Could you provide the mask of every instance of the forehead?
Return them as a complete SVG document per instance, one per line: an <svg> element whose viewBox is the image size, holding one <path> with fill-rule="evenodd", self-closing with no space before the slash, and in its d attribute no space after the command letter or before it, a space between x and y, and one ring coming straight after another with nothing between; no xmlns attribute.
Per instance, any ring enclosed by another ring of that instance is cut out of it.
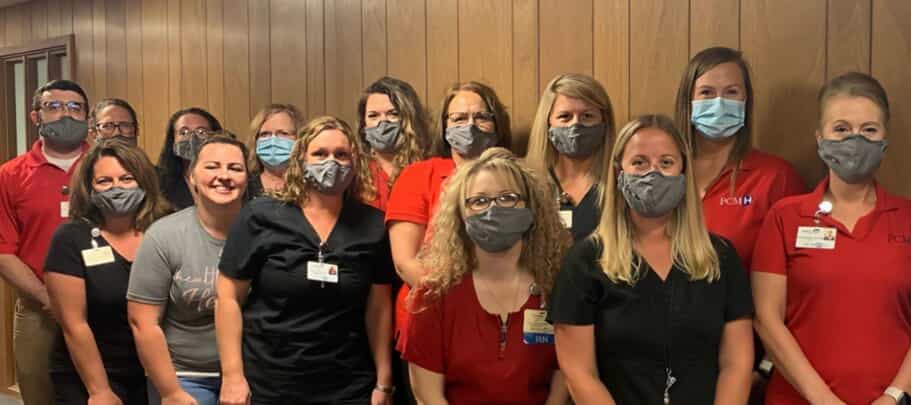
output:
<svg viewBox="0 0 911 405"><path fill-rule="evenodd" d="M457 92L449 103L447 111L451 112L487 111L487 108L485 102L476 92L462 90Z"/></svg>
<svg viewBox="0 0 911 405"><path fill-rule="evenodd" d="M126 171L118 160L112 156L100 156L93 166L94 177L109 176L115 176L126 172Z"/></svg>
<svg viewBox="0 0 911 405"><path fill-rule="evenodd" d="M175 128L194 128L203 127L211 129L209 122L206 118L198 114L193 113L189 113L181 116L175 122Z"/></svg>
<svg viewBox="0 0 911 405"><path fill-rule="evenodd" d="M631 136L624 149L623 159L641 155L654 157L655 156L671 155L680 156L681 152L677 144L669 134L661 129L652 127L641 129Z"/></svg>
<svg viewBox="0 0 911 405"><path fill-rule="evenodd" d="M518 181L509 171L504 168L497 168L490 167L481 169L468 179L467 184L466 191L468 195L481 194L498 194L505 191L517 192L521 192Z"/></svg>
<svg viewBox="0 0 911 405"><path fill-rule="evenodd" d="M598 110L597 106L582 99L561 94L557 94L556 99L555 97L552 111L575 111Z"/></svg>
<svg viewBox="0 0 911 405"><path fill-rule="evenodd" d="M366 108L369 110L379 109L394 108L394 106L390 98L387 94L379 93L371 93L368 97L366 103Z"/></svg>
<svg viewBox="0 0 911 405"><path fill-rule="evenodd" d="M271 127L294 128L294 124L292 119L288 113L284 111L279 111L271 114L263 121L262 128Z"/></svg>
<svg viewBox="0 0 911 405"><path fill-rule="evenodd" d="M739 66L734 62L725 62L710 69L697 78L695 82L695 87L704 86L717 86L744 85L744 79L743 74Z"/></svg>
<svg viewBox="0 0 911 405"><path fill-rule="evenodd" d="M72 101L81 102L85 102L82 96L78 93L74 91L53 89L42 92L40 97L41 101L57 101L68 102Z"/></svg>
<svg viewBox="0 0 911 405"><path fill-rule="evenodd" d="M823 105L823 122L830 122L842 120L854 123L875 122L883 124L884 115L882 109L873 101L866 97L845 95L839 95L828 98Z"/></svg>
<svg viewBox="0 0 911 405"><path fill-rule="evenodd" d="M199 152L198 161L214 161L234 163L235 162L244 162L242 150L235 145L220 143L210 143L203 146L203 147Z"/></svg>
<svg viewBox="0 0 911 405"><path fill-rule="evenodd" d="M347 148L351 146L348 138L343 131L336 129L326 129L320 132L308 143L308 151L317 148L333 148L342 147Z"/></svg>
<svg viewBox="0 0 911 405"><path fill-rule="evenodd" d="M105 121L109 119L113 121L132 121L132 116L127 109L120 106L114 105L108 105L103 108L97 112L97 117L98 121Z"/></svg>

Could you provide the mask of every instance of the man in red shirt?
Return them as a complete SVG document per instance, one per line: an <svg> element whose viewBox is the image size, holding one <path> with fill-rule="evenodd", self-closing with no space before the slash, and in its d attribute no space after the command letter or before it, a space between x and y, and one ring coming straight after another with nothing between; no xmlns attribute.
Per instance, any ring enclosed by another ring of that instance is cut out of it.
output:
<svg viewBox="0 0 911 405"><path fill-rule="evenodd" d="M74 82L66 80L54 80L37 89L34 95L30 119L38 128L40 138L28 152L9 161L0 166L0 276L16 290L17 296L13 341L18 383L25 405L50 405L55 400L49 375L49 357L58 328L51 314L48 295L43 280L43 265L53 231L69 216L69 182L71 173L88 146L86 142L88 101L84 90Z"/></svg>

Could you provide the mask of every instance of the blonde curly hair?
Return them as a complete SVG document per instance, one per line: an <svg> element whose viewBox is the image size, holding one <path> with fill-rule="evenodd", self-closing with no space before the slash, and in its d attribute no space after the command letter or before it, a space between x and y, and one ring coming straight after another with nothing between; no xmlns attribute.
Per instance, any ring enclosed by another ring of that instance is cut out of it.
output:
<svg viewBox="0 0 911 405"><path fill-rule="evenodd" d="M359 198L363 201L370 201L375 199L375 188L372 192L364 187L364 180L370 176L365 154L360 149L360 144L351 128L346 122L339 118L331 116L321 116L311 120L299 130L297 139L292 147L291 156L284 178L286 184L279 190L268 193L273 197L288 203L300 204L305 202L313 186L306 180L304 167L306 159L306 153L310 143L325 130L339 130L344 134L349 142L351 150L352 169L354 176L351 183L345 191L346 197L354 197Z"/></svg>
<svg viewBox="0 0 911 405"><path fill-rule="evenodd" d="M477 267L477 259L474 253L474 244L465 230L464 220L466 209L465 202L470 186L478 173L485 170L491 171L506 179L517 192L524 197L526 206L534 213L535 222L522 238L523 244L519 261L521 267L531 272L544 298L548 296L552 288L564 254L570 243L571 237L559 218L558 207L546 183L508 150L500 147L494 147L485 151L477 160L464 163L448 181L432 221L433 234L429 242L421 251L418 257L429 272L422 280L418 289L412 291L411 308L420 311L422 305L413 304L416 299L425 304L438 300L451 288L462 280L463 276Z"/></svg>

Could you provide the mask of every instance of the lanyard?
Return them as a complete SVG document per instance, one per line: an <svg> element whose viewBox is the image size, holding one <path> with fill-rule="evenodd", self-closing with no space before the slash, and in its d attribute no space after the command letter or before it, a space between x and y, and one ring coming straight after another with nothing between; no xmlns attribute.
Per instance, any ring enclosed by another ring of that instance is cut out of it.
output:
<svg viewBox="0 0 911 405"><path fill-rule="evenodd" d="M665 385L663 393L663 401L664 405L670 405L670 388L676 383L677 379L673 374L671 363L671 351L673 331L673 314L674 292L675 290L672 278L673 272L673 265L666 279L666 286L670 290L669 294L667 316L666 334L667 338L665 344L665 370L666 376L665 381Z"/></svg>
<svg viewBox="0 0 911 405"><path fill-rule="evenodd" d="M569 194L565 192L562 188L559 180L557 177L552 167L548 170L552 179L557 191L556 196L556 200L559 206L568 205L566 204L572 205L572 200Z"/></svg>

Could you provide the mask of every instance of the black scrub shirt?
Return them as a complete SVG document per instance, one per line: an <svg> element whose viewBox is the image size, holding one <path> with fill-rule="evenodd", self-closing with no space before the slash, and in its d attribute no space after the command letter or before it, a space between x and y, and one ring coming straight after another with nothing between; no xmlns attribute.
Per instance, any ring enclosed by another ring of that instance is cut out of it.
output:
<svg viewBox="0 0 911 405"><path fill-rule="evenodd" d="M565 194L555 173L552 168L549 172L552 184L555 190L555 197L559 205L560 211L572 211L572 226L570 229L574 241L579 241L587 237L594 232L597 227L600 220L600 201L598 201L599 192L599 188L597 184L593 184L582 198L578 205L574 205Z"/></svg>
<svg viewBox="0 0 911 405"><path fill-rule="evenodd" d="M373 284L389 284L395 276L382 212L353 199L346 199L337 223L322 247L316 232L297 205L284 203L270 197L261 197L253 200L244 207L229 233L219 266L221 273L232 278L252 281L249 295L243 308L243 357L246 377L251 388L254 403L271 404L297 404L324 403L343 404L368 402L376 382L375 368L366 330L365 318L368 295ZM324 262L338 265L338 283L307 280L308 262L316 262L321 249Z"/></svg>
<svg viewBox="0 0 911 405"><path fill-rule="evenodd" d="M92 238L91 231L94 226L80 220L73 220L58 227L52 238L44 268L47 273L59 273L83 279L85 284L86 312L86 321L93 334L105 370L109 375L124 376L142 376L144 372L137 354L131 329L128 322L126 293L130 275L131 263L113 249L114 262L90 266L86 266L81 251L93 248L92 239L102 248L110 246L102 236ZM62 334L58 333L51 358L51 373L76 375L76 370L72 362Z"/></svg>
<svg viewBox="0 0 911 405"><path fill-rule="evenodd" d="M750 316L753 311L751 293L746 274L732 245L719 237L712 236L712 242L720 260L721 278L711 283L703 280L691 281L686 273L675 265L664 282L644 263L643 275L634 286L611 282L603 272L598 262L602 249L596 241L589 239L576 243L566 256L552 293L549 320L555 323L594 326L598 369L601 380L619 405L662 404L668 367L677 379L669 391L671 403L713 404L719 371L718 360L723 328L727 322Z"/></svg>

